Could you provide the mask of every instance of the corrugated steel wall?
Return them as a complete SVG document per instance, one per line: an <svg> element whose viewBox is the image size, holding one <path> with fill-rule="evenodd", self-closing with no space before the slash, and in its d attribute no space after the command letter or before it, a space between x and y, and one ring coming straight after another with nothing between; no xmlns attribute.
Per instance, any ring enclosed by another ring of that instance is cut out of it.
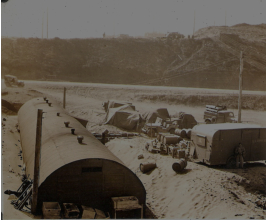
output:
<svg viewBox="0 0 266 220"><path fill-rule="evenodd" d="M89 132L75 119L67 114L63 108L62 108L53 101L51 107L41 98L36 98L29 101L22 106L18 114L24 162L26 165L26 172L29 178L33 179L37 114L37 109L41 109L45 112L42 124L42 136L41 159L38 205L40 207L43 201L48 201L71 202L98 207L104 206L108 204L111 196L136 196L142 205L146 203L146 192L144 186L135 174L130 170ZM83 143L79 144L77 140L77 135L71 134L71 128L75 128L75 133L84 137ZM69 127L65 127L64 121L70 121ZM57 112L60 112L60 116L57 116Z"/></svg>

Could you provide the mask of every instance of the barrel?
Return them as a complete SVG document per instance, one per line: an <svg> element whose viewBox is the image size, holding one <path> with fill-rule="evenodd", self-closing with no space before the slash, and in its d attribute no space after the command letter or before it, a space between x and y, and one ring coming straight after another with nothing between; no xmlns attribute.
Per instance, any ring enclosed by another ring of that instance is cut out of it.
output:
<svg viewBox="0 0 266 220"><path fill-rule="evenodd" d="M183 169L184 171L184 169L187 165L187 161L184 159L179 159L181 160L177 160L177 162L173 163L172 168L175 172L181 172Z"/></svg>
<svg viewBox="0 0 266 220"><path fill-rule="evenodd" d="M187 138L187 131L186 130L188 129L182 129L181 133L185 134L184 135L183 139L184 138Z"/></svg>
<svg viewBox="0 0 266 220"><path fill-rule="evenodd" d="M178 136L165 136L164 139L164 144L175 144L179 143L182 139Z"/></svg>
<svg viewBox="0 0 266 220"><path fill-rule="evenodd" d="M191 129L187 129L186 132L187 137L190 139L191 139Z"/></svg>
<svg viewBox="0 0 266 220"><path fill-rule="evenodd" d="M146 173L156 168L156 163L141 163L140 166L140 170L142 173Z"/></svg>
<svg viewBox="0 0 266 220"><path fill-rule="evenodd" d="M182 129L176 129L175 132L175 134L179 135L180 137L185 138L186 137L186 133L185 129L180 130Z"/></svg>

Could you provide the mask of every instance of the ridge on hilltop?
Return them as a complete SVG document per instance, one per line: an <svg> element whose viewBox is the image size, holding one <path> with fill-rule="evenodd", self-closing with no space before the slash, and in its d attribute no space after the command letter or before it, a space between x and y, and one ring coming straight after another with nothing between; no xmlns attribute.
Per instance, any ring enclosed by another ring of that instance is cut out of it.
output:
<svg viewBox="0 0 266 220"><path fill-rule="evenodd" d="M2 38L2 77L6 74L14 75L23 80L44 80L100 83L123 84L154 85L187 87L233 89L238 89L239 63L239 57L240 51L244 51L243 90L266 90L266 24L257 25L239 24L230 27L220 26L209 27L198 30L192 38L186 38L177 32L161 38L114 38L80 39L70 39L8 38Z"/></svg>

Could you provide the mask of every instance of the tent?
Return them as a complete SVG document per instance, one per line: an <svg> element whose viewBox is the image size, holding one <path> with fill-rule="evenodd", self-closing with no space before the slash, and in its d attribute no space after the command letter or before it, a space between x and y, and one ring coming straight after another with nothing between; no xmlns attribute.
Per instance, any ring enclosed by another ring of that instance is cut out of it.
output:
<svg viewBox="0 0 266 220"><path fill-rule="evenodd" d="M105 124L110 124L123 129L128 130L136 130L142 119L138 112L136 112L134 106L128 105L124 105L119 107L113 108L109 108L107 112L105 120Z"/></svg>
<svg viewBox="0 0 266 220"><path fill-rule="evenodd" d="M153 111L147 112L143 114L142 113L142 118L146 120L146 123L155 123L157 118L158 117L164 120L167 120L165 119L170 118L169 112L168 112L167 108L160 108Z"/></svg>

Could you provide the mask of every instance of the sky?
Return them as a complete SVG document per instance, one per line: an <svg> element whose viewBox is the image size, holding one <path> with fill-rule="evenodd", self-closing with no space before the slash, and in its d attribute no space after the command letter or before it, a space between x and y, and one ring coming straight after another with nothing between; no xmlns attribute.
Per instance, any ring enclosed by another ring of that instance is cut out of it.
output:
<svg viewBox="0 0 266 220"><path fill-rule="evenodd" d="M195 13L195 31L201 28L215 25L218 26L225 25L230 26L241 23L256 24L266 23L266 0L10 0L6 3L1 3L1 37L28 37L47 38L47 12L48 14L48 38L92 38L103 37L103 32L107 35L112 35L127 34L131 36L144 36L146 32L158 32L162 33L173 32L178 32L185 35L193 34L194 18Z"/></svg>

